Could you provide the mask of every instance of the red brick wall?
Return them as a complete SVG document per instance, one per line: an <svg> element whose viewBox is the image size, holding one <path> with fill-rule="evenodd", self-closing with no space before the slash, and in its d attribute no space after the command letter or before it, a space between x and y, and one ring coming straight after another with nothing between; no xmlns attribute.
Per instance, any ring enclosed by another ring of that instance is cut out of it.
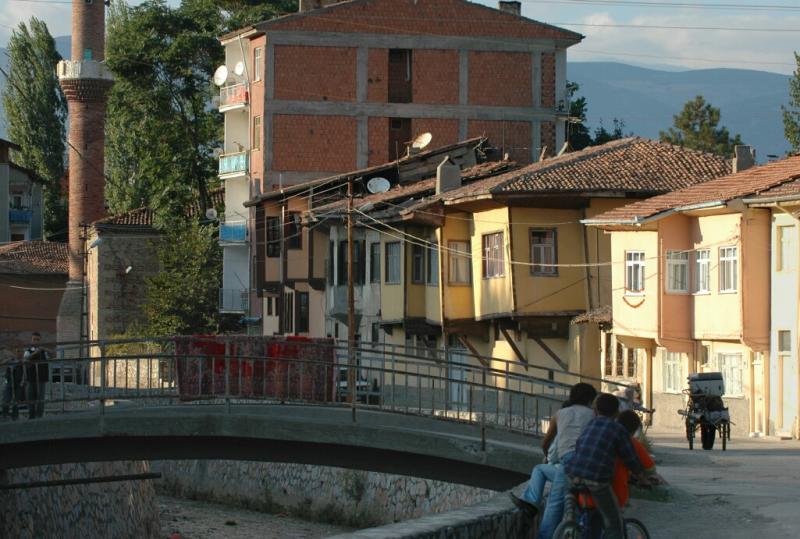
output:
<svg viewBox="0 0 800 539"><path fill-rule="evenodd" d="M468 95L470 104L497 106L532 106L532 63L530 55L525 53L471 51L469 55L469 86Z"/></svg>
<svg viewBox="0 0 800 539"><path fill-rule="evenodd" d="M368 120L368 141L369 147L368 166L374 166L379 165L387 162L389 158L388 151L388 139L389 119L384 117L370 117Z"/></svg>
<svg viewBox="0 0 800 539"><path fill-rule="evenodd" d="M71 60L82 60L84 56L84 49L89 48L93 51L92 59L96 61L102 61L104 57L105 19L105 6L103 2L97 1L92 3L82 2L72 2L72 18L73 24L71 44ZM82 24L76 24L79 20Z"/></svg>
<svg viewBox="0 0 800 539"><path fill-rule="evenodd" d="M344 172L356 169L356 151L357 123L354 117L335 116L279 115L273 116L273 171L326 172Z"/></svg>
<svg viewBox="0 0 800 539"><path fill-rule="evenodd" d="M423 119L416 118L412 120L412 138L429 131L433 136L432 141L428 148L435 148L459 142L459 121L455 119L431 119L427 118Z"/></svg>
<svg viewBox="0 0 800 539"><path fill-rule="evenodd" d="M367 95L367 100L371 102L386 102L388 97L388 49L368 49Z"/></svg>
<svg viewBox="0 0 800 539"><path fill-rule="evenodd" d="M282 99L320 101L356 101L356 48L297 46L280 46L275 46L275 99Z"/></svg>
<svg viewBox="0 0 800 539"><path fill-rule="evenodd" d="M491 121L473 120L468 122L468 136L471 137L484 135L489 137L490 144L499 149L501 153L509 153L511 159L519 163L526 164L531 162L531 151L532 139L531 126L530 122L506 121Z"/></svg>
<svg viewBox="0 0 800 539"><path fill-rule="evenodd" d="M555 53L542 53L541 64L542 71L541 82L542 86L541 91L541 103L543 107L551 107L555 106Z"/></svg>
<svg viewBox="0 0 800 539"><path fill-rule="evenodd" d="M555 124L552 122L542 122L541 127L541 139L542 147L547 147L546 156L553 156L561 149L555 147ZM539 149L537 153L542 152Z"/></svg>
<svg viewBox="0 0 800 539"><path fill-rule="evenodd" d="M265 36L261 36L250 41L250 46L246 53L249 54L250 62L254 62L255 48L262 48L261 80L252 82L250 86L250 97L251 107L253 112L250 118L250 124L251 130L253 125L252 117L262 115L261 140L261 150L255 150L251 152L250 160L251 180L252 184L258 184L263 190L264 168L264 149L269 142L264 139L264 126L266 122L266 118L263 112L263 106L265 98L266 59L266 40ZM253 135L251 132L251 141Z"/></svg>
<svg viewBox="0 0 800 539"><path fill-rule="evenodd" d="M577 39L577 34L514 16L489 7L457 0L374 0L370 2L356 2L344 4L310 16L282 19L270 23L270 27L279 30L290 30L340 32L354 32L378 34L417 34L430 35L514 37L519 38L556 38Z"/></svg>
<svg viewBox="0 0 800 539"><path fill-rule="evenodd" d="M459 55L457 50L430 50L418 49L413 51L412 62L413 102L417 103L438 104L459 104Z"/></svg>

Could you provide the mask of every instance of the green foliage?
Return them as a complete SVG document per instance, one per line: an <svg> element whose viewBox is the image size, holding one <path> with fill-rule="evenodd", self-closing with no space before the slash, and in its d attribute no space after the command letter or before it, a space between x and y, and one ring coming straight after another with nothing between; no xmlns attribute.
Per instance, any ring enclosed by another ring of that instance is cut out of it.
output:
<svg viewBox="0 0 800 539"><path fill-rule="evenodd" d="M147 319L146 333L151 336L216 333L219 329L221 321L217 308L222 262L222 253L216 237L217 228L212 225L202 225L192 220L185 222L176 220L171 226L167 227L158 247L158 256L161 268L160 272L147 280L143 311Z"/></svg>
<svg viewBox="0 0 800 539"><path fill-rule="evenodd" d="M55 68L61 57L45 23L33 17L27 24L21 23L13 31L8 43L9 73L3 96L9 139L23 148L13 154L14 162L35 172L44 182L44 203L45 233L50 234L65 230L67 221L66 206L60 194L60 182L64 172L66 101L58 83Z"/></svg>
<svg viewBox="0 0 800 539"><path fill-rule="evenodd" d="M625 125L624 121L614 117L613 123L614 127L611 132L607 131L602 124L595 130L593 138L586 124L588 105L586 98L582 96L575 98L575 96L581 87L576 82L567 82L567 93L570 100L570 114L571 120L568 124L569 134L569 143L572 150L576 151L581 150L589 146L599 145L628 136L623 133Z"/></svg>
<svg viewBox="0 0 800 539"><path fill-rule="evenodd" d="M726 127L719 127L720 117L720 109L714 107L701 96L697 96L694 100L688 101L680 114L674 116L674 126L667 131L660 131L660 140L666 142L698 150L717 154L723 156L732 156L736 145L742 144L741 136L737 135L731 137Z"/></svg>
<svg viewBox="0 0 800 539"><path fill-rule="evenodd" d="M606 130L601 120L600 125L595 131L593 145L600 145L614 140L618 140L632 135L632 133L628 135L624 134L625 122L622 120L615 118L613 120L613 127L611 131Z"/></svg>
<svg viewBox="0 0 800 539"><path fill-rule="evenodd" d="M782 107L785 135L795 152L800 151L800 56L795 52L795 59L797 66L793 76L789 82L789 90L790 102L788 107Z"/></svg>
<svg viewBox="0 0 800 539"><path fill-rule="evenodd" d="M162 0L148 0L134 8L122 2L114 2L109 10L107 36L106 61L116 77L116 83L110 94L108 107L106 164L108 179L106 195L112 214L144 206L154 208L158 217L174 213L194 200L199 200L203 213L208 202L207 192L216 182L216 162L212 152L221 146L223 131L222 115L211 105L211 98L219 91L211 82L214 71L224 60L224 51L217 38L232 30L273 16L296 6L295 1L219 0L185 0L175 9Z"/></svg>

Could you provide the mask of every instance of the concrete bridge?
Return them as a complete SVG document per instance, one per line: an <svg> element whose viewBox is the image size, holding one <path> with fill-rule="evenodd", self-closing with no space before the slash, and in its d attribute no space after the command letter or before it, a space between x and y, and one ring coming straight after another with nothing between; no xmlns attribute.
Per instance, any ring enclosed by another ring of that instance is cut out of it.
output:
<svg viewBox="0 0 800 539"><path fill-rule="evenodd" d="M541 459L536 436L490 426L480 425L388 411L359 409L354 422L350 407L333 406L192 404L155 407L126 407L124 401L105 408L52 416L33 421L0 424L0 466L7 468L95 461L182 459L231 459L323 465L408 475L503 491L526 480L532 466Z"/></svg>

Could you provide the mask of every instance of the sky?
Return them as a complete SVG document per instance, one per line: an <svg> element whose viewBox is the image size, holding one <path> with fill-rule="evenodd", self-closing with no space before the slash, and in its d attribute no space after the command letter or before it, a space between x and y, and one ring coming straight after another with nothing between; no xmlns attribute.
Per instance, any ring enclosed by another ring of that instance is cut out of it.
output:
<svg viewBox="0 0 800 539"><path fill-rule="evenodd" d="M796 66L792 52L800 48L800 2L796 0L523 0L522 15L573 30L587 36L582 43L569 49L568 58L572 61L617 61L645 66L699 69L720 67L743 68L791 74ZM70 31L70 0L0 0L0 44L6 44L13 26L34 16L44 20L54 36L68 35ZM702 27L707 29L655 28L651 26L682 27ZM482 4L497 6L496 0L476 0ZM746 28L757 31L727 30L719 28ZM130 0L130 4L139 4L142 0ZM180 0L169 0L172 5Z"/></svg>

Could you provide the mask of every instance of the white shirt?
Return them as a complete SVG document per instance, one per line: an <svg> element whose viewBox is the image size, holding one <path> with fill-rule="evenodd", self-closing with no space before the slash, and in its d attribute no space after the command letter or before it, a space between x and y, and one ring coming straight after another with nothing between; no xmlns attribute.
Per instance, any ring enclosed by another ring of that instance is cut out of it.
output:
<svg viewBox="0 0 800 539"><path fill-rule="evenodd" d="M556 418L557 424L558 443L557 452L560 461L566 454L575 450L576 443L583 429L594 417L594 413L591 408L581 405L572 405L557 412Z"/></svg>

